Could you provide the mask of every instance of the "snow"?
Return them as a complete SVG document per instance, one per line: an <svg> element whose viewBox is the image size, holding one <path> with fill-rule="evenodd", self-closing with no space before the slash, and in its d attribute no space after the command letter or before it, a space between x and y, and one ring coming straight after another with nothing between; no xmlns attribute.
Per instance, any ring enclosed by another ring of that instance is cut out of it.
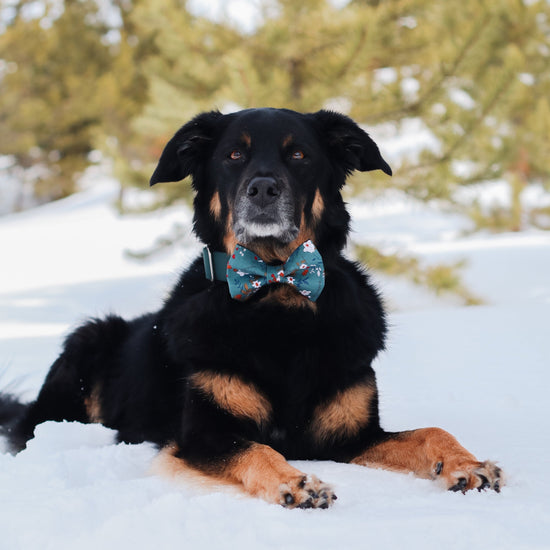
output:
<svg viewBox="0 0 550 550"><path fill-rule="evenodd" d="M469 110L473 109L476 105L476 103L470 95L465 91L459 88L451 88L448 92L450 99L457 105L465 110Z"/></svg>
<svg viewBox="0 0 550 550"><path fill-rule="evenodd" d="M332 462L292 462L299 468L332 484L339 498L331 510L288 510L243 496L232 489L161 479L150 472L156 451L151 445L115 445L113 432L101 426L49 422L39 426L27 449L15 457L0 452L0 549L149 549L158 547L262 549L320 547L328 549L393 548L424 549L541 549L550 547L550 483L545 469L550 467L549 388L550 234L533 231L518 234L461 236L468 223L463 219L391 194L377 201L352 205L355 239L419 255L425 263L466 259L465 281L473 292L486 298L484 306L459 308L454 301L435 298L409 284L375 276L392 308L389 349L375 364L379 382L383 425L391 431L434 425L447 429L480 458L496 459L508 475L508 484L500 494L472 492L464 495L442 491L435 483L408 476ZM27 399L34 398L65 334L87 317L116 312L130 317L157 307L179 271L200 248L189 234L182 245L144 264L130 260L123 251L146 249L176 221L190 228L191 213L182 207L142 216L120 216L110 205L117 192L116 182L104 180L69 199L0 219L0 363L2 386L15 387Z"/></svg>
<svg viewBox="0 0 550 550"><path fill-rule="evenodd" d="M417 162L421 151L426 150L436 153L441 152L441 144L424 122L419 117L403 118L398 125L392 122L378 124L376 127L366 129L372 135L379 147L384 153L384 157L395 170L403 161Z"/></svg>

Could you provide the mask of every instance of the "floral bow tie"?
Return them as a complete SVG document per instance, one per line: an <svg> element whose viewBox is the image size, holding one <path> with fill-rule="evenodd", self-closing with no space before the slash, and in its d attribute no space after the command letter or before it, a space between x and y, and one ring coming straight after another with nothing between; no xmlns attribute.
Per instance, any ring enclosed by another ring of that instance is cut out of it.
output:
<svg viewBox="0 0 550 550"><path fill-rule="evenodd" d="M284 264L275 266L269 265L253 252L241 245L237 245L230 256L224 255L227 262L225 277L228 283L231 296L236 300L244 301L265 285L276 283L290 284L312 301L316 301L324 288L325 280L325 271L322 258L312 241L308 240L297 248ZM206 272L211 274L211 279L222 279L221 269L216 269L215 261L219 264L221 258L212 257L211 253L208 257L204 254Z"/></svg>

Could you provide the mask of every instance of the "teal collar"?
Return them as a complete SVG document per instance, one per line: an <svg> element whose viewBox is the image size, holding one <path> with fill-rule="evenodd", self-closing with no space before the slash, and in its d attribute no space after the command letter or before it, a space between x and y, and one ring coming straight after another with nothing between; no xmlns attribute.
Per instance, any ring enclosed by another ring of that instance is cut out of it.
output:
<svg viewBox="0 0 550 550"><path fill-rule="evenodd" d="M202 253L206 278L212 282L216 280L226 282L226 278L227 266L229 258L229 255L223 252L210 251L209 247L204 247Z"/></svg>

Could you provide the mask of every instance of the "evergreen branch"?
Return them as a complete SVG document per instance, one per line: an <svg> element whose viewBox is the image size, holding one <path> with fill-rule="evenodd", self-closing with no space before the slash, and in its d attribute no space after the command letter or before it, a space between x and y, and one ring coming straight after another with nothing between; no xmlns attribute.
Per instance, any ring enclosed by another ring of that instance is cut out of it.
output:
<svg viewBox="0 0 550 550"><path fill-rule="evenodd" d="M466 261L462 260L451 264L438 264L430 266L422 266L418 258L413 256L405 256L398 253L384 253L374 247L363 244L354 244L354 255L370 269L392 277L404 277L413 283L429 290L438 296L447 295L453 295L457 297L467 306L484 304L483 299L472 293L462 282L460 272L466 265Z"/></svg>
<svg viewBox="0 0 550 550"><path fill-rule="evenodd" d="M346 61L343 64L343 65L336 75L336 80L341 80L348 72L357 58L359 53L363 47L367 34L366 29L361 27L359 38L356 45Z"/></svg>
<svg viewBox="0 0 550 550"><path fill-rule="evenodd" d="M485 118L493 109L501 96L512 84L512 79L503 79L503 83L501 85L495 92L490 100L485 106L479 116L471 120L471 122L466 126L465 131L440 158L440 162L445 162L451 159L454 153L462 144L475 130L482 123Z"/></svg>
<svg viewBox="0 0 550 550"><path fill-rule="evenodd" d="M500 164L502 159L502 155L501 151L497 151L497 153L491 157L489 161L485 162L483 168L479 169L472 175L460 180L460 185L467 186L485 181L488 181L496 177L495 173L491 171L491 166L496 164Z"/></svg>
<svg viewBox="0 0 550 550"><path fill-rule="evenodd" d="M238 73L240 77L241 81L246 92L247 98L247 104L251 106L252 104L253 106L253 93L251 89L249 81L246 72L242 67L238 69Z"/></svg>
<svg viewBox="0 0 550 550"><path fill-rule="evenodd" d="M473 118L470 123L466 126L464 132L442 155L436 156L429 161L408 168L409 173L425 169L430 168L436 165L448 162L452 159L454 154L464 142L475 130L480 125L496 104L500 97L512 83L512 79L507 79L503 78L503 83L495 92L490 100L485 106L478 117Z"/></svg>
<svg viewBox="0 0 550 550"><path fill-rule="evenodd" d="M409 116L417 114L421 107L425 103L435 94L441 89L446 80L455 75L470 50L482 36L481 29L486 26L490 18L489 12L485 12L485 16L475 25L462 47L457 54L448 69L445 69L443 62L440 66L440 70L439 77L413 102L398 108L375 114L365 119L366 123L373 124L381 120L386 120L389 118Z"/></svg>

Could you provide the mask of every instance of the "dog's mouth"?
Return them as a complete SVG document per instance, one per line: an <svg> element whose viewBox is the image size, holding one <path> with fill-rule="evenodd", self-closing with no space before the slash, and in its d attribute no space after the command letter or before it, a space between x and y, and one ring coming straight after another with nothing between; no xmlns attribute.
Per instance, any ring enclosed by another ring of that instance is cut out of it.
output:
<svg viewBox="0 0 550 550"><path fill-rule="evenodd" d="M280 225L280 216L278 216L276 212L272 212L260 211L257 215L253 215L249 218L248 223L257 225L266 228L273 225Z"/></svg>
<svg viewBox="0 0 550 550"><path fill-rule="evenodd" d="M264 214L248 217L236 217L233 228L237 241L246 246L252 244L257 241L267 239L275 241L282 244L288 244L298 236L299 228L292 220L279 218Z"/></svg>

